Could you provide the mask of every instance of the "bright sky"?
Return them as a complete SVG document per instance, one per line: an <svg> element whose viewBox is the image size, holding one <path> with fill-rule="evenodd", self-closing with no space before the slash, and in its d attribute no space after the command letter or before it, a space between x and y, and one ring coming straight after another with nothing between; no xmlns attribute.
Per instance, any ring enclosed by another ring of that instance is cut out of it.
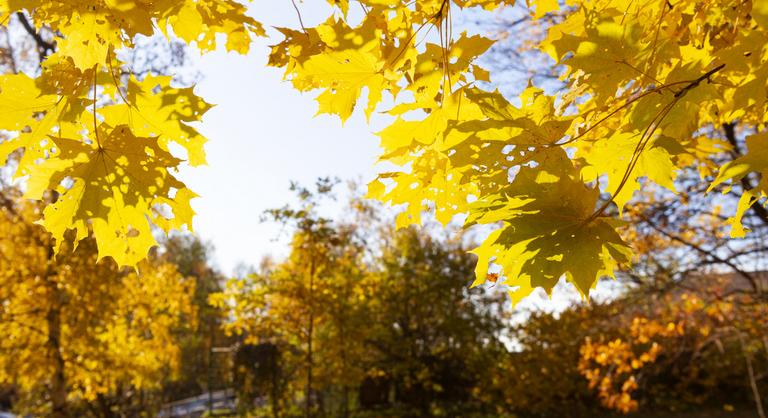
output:
<svg viewBox="0 0 768 418"><path fill-rule="evenodd" d="M282 255L285 247L273 240L279 235L280 228L274 224L260 222L260 216L265 209L278 207L290 202L293 196L288 188L292 179L309 186L320 176L337 176L343 180L356 179L368 181L375 177L375 162L378 151L378 138L372 133L378 128L375 120L370 127L360 115L355 115L342 126L337 117L316 116L316 103L312 94L302 94L283 81L281 70L267 67L268 45L279 39L275 37L270 40L259 39L246 57L219 51L201 56L194 65L203 75L195 92L216 106L206 114L199 130L210 139L206 147L209 165L184 171L182 177L189 187L201 196L193 201L196 216L194 226L197 233L214 244L217 264L227 273L231 273L238 263L257 264L264 254ZM255 17L267 25L297 27L299 21L289 0L261 0L253 6ZM324 2L299 3L305 23L311 24L329 14L325 8L312 10L309 6L324 6Z"/></svg>

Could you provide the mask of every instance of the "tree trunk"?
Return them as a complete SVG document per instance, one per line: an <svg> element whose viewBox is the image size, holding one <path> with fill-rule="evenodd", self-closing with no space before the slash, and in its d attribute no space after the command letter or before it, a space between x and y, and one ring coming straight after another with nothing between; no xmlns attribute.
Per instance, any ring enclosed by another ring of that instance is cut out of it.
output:
<svg viewBox="0 0 768 418"><path fill-rule="evenodd" d="M750 354L747 350L743 335L740 331L739 335L739 339L743 355L745 359L748 375L750 385L753 395L756 407L756 411L759 418L766 418L762 403L762 398L759 392L757 384Z"/></svg>
<svg viewBox="0 0 768 418"><path fill-rule="evenodd" d="M315 256L313 253L310 260L309 283L309 312L307 336L307 355L306 359L307 365L307 377L305 393L305 418L310 418L312 414L312 397L313 363L313 343L314 313L314 280L316 266L315 265Z"/></svg>
<svg viewBox="0 0 768 418"><path fill-rule="evenodd" d="M54 290L54 295L55 305L51 307L46 316L48 331L47 342L49 355L53 364L53 372L51 378L49 395L52 407L52 418L64 418L68 416L66 399L67 395L66 381L64 369L65 365L61 350L61 308L58 299L60 299L59 290Z"/></svg>
<svg viewBox="0 0 768 418"><path fill-rule="evenodd" d="M214 356L215 334L215 325L213 321L208 321L208 328L209 338L207 362L207 389L208 393L207 402L208 414L213 415L213 401L214 379Z"/></svg>
<svg viewBox="0 0 768 418"><path fill-rule="evenodd" d="M348 418L349 416L349 386L345 383L343 387L342 398L342 418Z"/></svg>
<svg viewBox="0 0 768 418"><path fill-rule="evenodd" d="M49 294L50 307L46 315L47 335L47 354L52 362L53 369L48 394L52 409L51 418L65 418L69 417L67 401L67 384L65 374L65 363L62 352L61 332L62 328L62 308L65 302L65 296L56 281L51 279L55 272L55 257L52 244L48 241L47 263L44 275Z"/></svg>
<svg viewBox="0 0 768 418"><path fill-rule="evenodd" d="M341 349L340 354L342 367L342 371L346 376L348 372L348 367L346 347L347 347L346 334L346 329L343 324L345 316L343 315L339 318L342 323L339 329ZM349 418L349 386L345 378L342 385L342 395L341 418Z"/></svg>

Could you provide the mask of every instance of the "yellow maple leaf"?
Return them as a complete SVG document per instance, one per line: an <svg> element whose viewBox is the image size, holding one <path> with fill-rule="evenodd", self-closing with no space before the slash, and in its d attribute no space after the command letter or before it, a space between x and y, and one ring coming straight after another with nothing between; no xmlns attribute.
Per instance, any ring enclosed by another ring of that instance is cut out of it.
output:
<svg viewBox="0 0 768 418"><path fill-rule="evenodd" d="M67 36L57 42L57 54L71 57L76 67L82 70L86 70L106 63L108 55L114 46L122 45L121 36L121 29L112 26L108 15L104 13L87 12L85 13L75 13L69 21L60 28Z"/></svg>
<svg viewBox="0 0 768 418"><path fill-rule="evenodd" d="M189 124L200 120L212 106L196 95L191 88L175 88L170 85L172 78L164 76L148 76L143 81L133 80L129 84L127 98L129 102L107 106L99 109L98 113L104 117L106 122L113 126L124 124L128 125L136 136L158 136L162 147L167 150L169 142L175 142L185 148L190 165L195 166L205 164L204 144L208 140ZM156 94L157 89L163 91L162 95Z"/></svg>
<svg viewBox="0 0 768 418"><path fill-rule="evenodd" d="M670 154L663 146L658 146L652 140L637 157L637 161L632 164L633 159L640 137L640 133L620 132L614 132L612 135L589 144L580 143L580 152L576 155L584 157L589 166L581 171L585 181L595 181L599 175L606 175L608 180L606 191L612 195L620 213L635 191L640 188L639 177L645 177L670 190L675 191L674 182L677 169L671 158ZM631 163L633 167L629 172Z"/></svg>
<svg viewBox="0 0 768 418"><path fill-rule="evenodd" d="M37 86L35 80L24 74L11 74L0 77L0 129L9 130L21 130L34 122L34 112L43 112L55 106L58 101L58 97L51 95L44 95Z"/></svg>
<svg viewBox="0 0 768 418"><path fill-rule="evenodd" d="M760 204L760 200L768 196L768 132L748 136L746 140L747 150L746 154L722 166L717 176L708 189L710 191L717 186L727 181L738 182L751 173L760 173L761 177L759 183L750 190L744 190L737 205L736 212L728 221L732 226L731 237L744 237L745 229L741 221L746 211L755 204Z"/></svg>
<svg viewBox="0 0 768 418"><path fill-rule="evenodd" d="M189 43L196 42L201 51L205 52L215 50L217 43L217 34L223 34L226 40L225 44L228 50L240 53L247 53L250 47L251 38L255 36L264 36L265 32L261 24L246 14L246 7L238 2L230 0L208 0L204 1L187 0L176 2L167 2L171 7L165 10L156 10L155 17L164 22L159 28L164 31L170 26L175 34Z"/></svg>
<svg viewBox="0 0 768 418"><path fill-rule="evenodd" d="M576 35L555 31L543 45L556 60L561 60L569 69L569 73L590 87L594 95L593 100L600 105L615 97L617 89L642 74L630 71L617 71L617 64L629 69L639 61L641 28L636 24L623 24L612 19L607 19L601 22L584 24ZM582 23L584 18L577 19L568 18ZM571 16L581 17L582 13L577 13Z"/></svg>
<svg viewBox="0 0 768 418"><path fill-rule="evenodd" d="M43 143L54 129L61 129L71 128L73 124L60 120L61 113L65 112L76 114L82 110L81 106L71 104L68 100L52 94L45 94L37 85L36 81L24 74L13 74L0 77L0 129L19 132L17 135L0 143L0 162L5 163L10 154L20 149L24 150L17 167L15 177L25 176L36 169L36 161L44 156L44 150Z"/></svg>
<svg viewBox="0 0 768 418"><path fill-rule="evenodd" d="M517 174L513 182L502 194L488 197L473 204L468 222L486 224L502 221L504 226L492 234L473 252L479 256L476 285L485 280L491 262L501 266L506 284L518 288L512 291L513 302L526 297L535 287L543 287L549 292L563 275L586 297L601 275L613 276L615 267L630 260L630 250L607 219L593 216L600 190L587 187L576 177L564 152L558 149L550 152L537 168L525 167Z"/></svg>
<svg viewBox="0 0 768 418"><path fill-rule="evenodd" d="M357 50L344 50L314 56L300 66L293 81L295 86L302 90L317 88L325 89L317 98L319 105L319 113L337 114L344 121L349 118L364 87L368 89L368 104L366 108L366 113L369 117L382 97L382 93L387 83L381 71L384 64L374 53Z"/></svg>
<svg viewBox="0 0 768 418"><path fill-rule="evenodd" d="M137 137L124 125L110 130L102 125L93 144L77 139L52 137L50 151L54 156L41 163L39 169L32 173L26 196L38 199L46 189L58 191L58 198L46 207L40 222L55 237L57 252L67 231L74 228L76 242L86 237L90 227L98 243L99 257L110 256L121 266L135 266L156 243L150 228L150 219L157 218L156 205L172 202L176 209L174 226L191 225L192 212L185 186L168 171L181 162L159 146L156 138Z"/></svg>

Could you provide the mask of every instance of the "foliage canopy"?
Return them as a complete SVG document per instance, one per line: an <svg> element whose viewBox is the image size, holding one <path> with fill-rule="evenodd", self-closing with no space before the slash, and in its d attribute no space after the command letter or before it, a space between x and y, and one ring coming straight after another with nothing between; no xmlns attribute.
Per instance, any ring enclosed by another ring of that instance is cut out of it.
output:
<svg viewBox="0 0 768 418"><path fill-rule="evenodd" d="M136 390L157 389L166 377L177 373L180 360L177 333L193 326L196 308L192 302L196 283L183 277L172 263L145 260L139 264L141 273L118 268L110 259L99 261L94 240L90 238L81 241L76 249L69 248L54 260L52 237L33 220L41 213L41 206L18 199L18 192L4 190L0 196L0 270L0 330L4 336L0 342L0 385L15 387L18 392L17 409L36 416L74 416L76 406L121 396L125 387Z"/></svg>
<svg viewBox="0 0 768 418"><path fill-rule="evenodd" d="M498 92L485 89L490 73L475 63L495 42L486 36L452 33L454 17L476 7L493 12L509 2L496 0L358 0L359 9L348 0L331 0L332 15L318 26L293 28L277 28L283 39L272 47L268 64L285 69L285 77L300 91L318 91L318 112L337 115L343 122L360 106L369 119L379 109L395 119L381 133L382 160L401 166L402 170L380 174L369 186L369 197L405 207L396 225L420 224L422 212L432 210L443 224L463 214L467 225L492 225L497 229L474 252L479 256L475 284L497 279L499 270L517 302L538 286L550 290L563 274L585 297L601 275L609 275L632 258L630 246L622 237L621 220L633 207L633 193L653 183L674 192L679 171L694 167L710 190L725 190L737 183L744 189L729 218L733 238L748 233L741 220L748 210L759 210L768 192L766 114L768 7L763 1L631 0L529 0L533 20L546 18L546 34L536 46L561 67L562 90L552 93L530 85L515 104ZM74 229L78 241L92 229L102 256L111 256L121 265L135 265L154 244L150 224L166 231L191 226L190 191L172 174L181 162L168 145L180 144L190 165L204 164L203 138L189 123L198 121L210 106L189 88L175 88L167 77L135 77L119 58L118 50L132 47L137 35L172 34L206 52L224 38L226 49L246 54L252 37L266 35L260 24L245 14L246 7L231 0L176 1L108 0L86 2L1 0L0 21L20 10L57 32L56 51L44 61L38 77L15 73L0 78L0 128L19 132L0 147L3 158L22 148L16 176L29 176L28 197L40 199L46 190L57 190L59 199L45 209L41 222L60 244L67 230ZM712 132L737 123L739 137L747 137L747 153L720 168L713 162L732 146Z"/></svg>

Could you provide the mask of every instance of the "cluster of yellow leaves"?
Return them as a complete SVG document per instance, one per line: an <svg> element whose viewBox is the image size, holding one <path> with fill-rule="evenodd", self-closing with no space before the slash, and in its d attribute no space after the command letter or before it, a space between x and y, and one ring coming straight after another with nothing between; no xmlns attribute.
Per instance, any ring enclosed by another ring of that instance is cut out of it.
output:
<svg viewBox="0 0 768 418"><path fill-rule="evenodd" d="M45 25L63 36L56 38L56 51L41 63L42 73L34 78L24 74L11 74L0 77L0 129L17 133L11 139L0 144L0 158L2 162L24 150L16 166L16 177L29 176L26 197L40 200L47 191L56 191L58 198L44 210L40 222L56 239L58 252L67 230L75 230L75 240L82 240L92 231L99 248L99 258L110 255L119 265L136 266L156 243L151 230L152 225L166 231L191 226L193 212L189 203L196 195L172 174L183 161L170 153L170 144L182 146L191 167L206 163L203 146L206 140L189 123L198 121L211 106L194 94L193 89L172 87L170 77L152 75L139 79L130 74L122 75L125 64L117 58L116 51L132 47L137 35L152 35L157 29L168 36L172 33L203 51L216 49L217 35L225 35L227 50L248 53L252 37L265 35L261 25L246 14L246 6L231 0L147 1L143 0L37 1L1 0L0 5L0 22L5 22L13 12L25 12L38 25Z"/></svg>
<svg viewBox="0 0 768 418"><path fill-rule="evenodd" d="M146 261L139 264L140 272L120 270L111 260L98 261L93 239L85 239L75 251L67 244L68 249L54 259L51 236L33 222L40 214L40 205L9 202L5 193L0 211L0 272L0 332L3 336L0 346L0 382L17 386L21 393L37 397L60 369L66 392L71 400L94 400L99 394L107 395L115 392L119 386L131 385L137 388L156 388L168 374L178 369L180 352L175 333L189 324L190 318L195 318L193 305L194 281L184 279L173 265Z"/></svg>
<svg viewBox="0 0 768 418"><path fill-rule="evenodd" d="M172 1L124 0L91 0L83 2L72 0L3 0L0 4L0 19L16 11L26 10L37 24L44 24L63 34L63 38L57 40L57 51L54 56L70 59L79 70L106 66L116 50L131 46L136 35L152 35L157 28L167 35L170 29L175 35L189 43L195 42L202 51L209 51L216 48L216 34L226 35L226 46L229 51L248 52L251 36L260 36L265 34L260 23L245 15L246 7L232 0L212 0L198 1L192 0Z"/></svg>
<svg viewBox="0 0 768 418"><path fill-rule="evenodd" d="M580 347L579 372L588 380L590 389L596 389L601 402L605 407L626 413L637 410L639 405L633 394L646 376L657 375L659 369L666 367L669 363L657 364L664 357L664 361L677 361L684 352L702 353L709 347L718 359L725 355L724 348L735 341L738 347L744 340L756 342L762 352L768 307L756 300L752 294L739 292L740 287L748 285L738 275L717 275L689 276L697 288L696 292L674 292L654 300L656 306L647 311L611 319L626 323L625 330L616 337L594 339L586 338ZM701 359L691 360L696 365L686 372L696 377ZM737 352L746 356L743 345ZM657 372L645 370L655 366ZM725 364L722 359L718 364Z"/></svg>
<svg viewBox="0 0 768 418"><path fill-rule="evenodd" d="M674 191L678 169L696 165L705 182L714 169L709 159L723 150L703 133L736 122L751 129L747 155L722 168L711 186L738 181L753 172L766 177L766 85L768 81L768 14L764 2L732 0L703 2L696 0L601 0L571 1L529 0L533 20L556 11L558 16L537 48L563 66L564 91L553 96L529 86L514 107L501 93L482 90L480 82L489 81L489 72L475 63L494 43L489 37L452 32L453 15L475 6L490 12L509 3L501 0L356 0L360 8L350 8L350 0L333 0L331 17L314 27L278 28L284 39L272 47L269 64L285 68L285 77L300 91L318 90L319 111L348 119L357 106L369 117L385 103L393 103L385 112L395 120L381 132L382 159L403 169L382 174L368 186L370 196L405 208L397 220L398 227L420 222L423 211L433 211L443 224L460 215L468 215L468 224L491 224L500 228L476 250L479 259L476 285L500 268L517 301L538 286L548 289L564 274L585 296L601 275L609 276L631 257L628 248L614 230L620 223L604 214L613 202L619 214L646 181ZM198 119L209 107L188 89L174 89L166 78L121 79L115 50L132 46L134 36L169 31L205 51L216 48L217 35L225 35L227 49L246 53L251 37L264 34L260 24L245 14L245 6L231 0L147 1L143 0L35 1L1 0L0 18L24 8L34 20L62 34L57 51L43 65L43 75L34 80L20 74L0 78L0 128L19 132L14 139L3 144L2 157L24 148L17 175L30 176L30 197L39 198L44 190L56 190L61 197L40 222L60 241L67 229L75 229L79 240L92 227L102 255L112 256L122 265L134 265L154 243L149 230L152 223L166 230L191 224L190 193L170 172L181 162L167 151L170 142L184 146L191 165L203 163L202 137L187 124ZM734 237L745 233L740 221L746 209L765 200L768 189L764 180L744 193L731 222Z"/></svg>
<svg viewBox="0 0 768 418"><path fill-rule="evenodd" d="M542 45L552 57L567 66L566 78L572 91L564 97L563 106L579 109L577 140L573 142L577 156L586 162L586 180L606 175L607 187L620 211L639 186L638 179L643 177L673 191L677 168L699 165L704 182L709 175L707 159L723 149L705 150L707 138L700 138L699 131L736 122L762 130L765 123L767 73L766 69L768 32L760 20L758 7L752 8L752 2L717 1L704 4L694 1L670 3L655 1L634 2L612 1L596 1L586 3L551 30ZM762 172L765 168L755 163L766 140L755 139L746 157L721 169L712 187L728 180L737 180L748 172ZM742 234L740 217L761 195L762 185L745 194L733 220L734 236Z"/></svg>
<svg viewBox="0 0 768 418"><path fill-rule="evenodd" d="M635 374L646 365L655 362L663 350L663 346L656 340L676 337L684 334L683 322L676 323L672 322L663 324L656 320L642 317L634 317L631 324L629 341L625 341L620 338L603 343L593 341L588 337L580 349L579 370L588 380L590 389L597 388L600 400L605 407L627 413L637 410L639 404L631 396L638 386Z"/></svg>
<svg viewBox="0 0 768 418"><path fill-rule="evenodd" d="M703 132L735 122L763 131L766 121L766 86L768 82L768 31L764 2L720 1L608 0L566 1L563 8L556 1L528 1L534 20L557 10L559 15L538 47L565 68L561 78L566 88L553 97L531 86L520 97L520 107L511 105L500 93L484 91L476 82L488 80L488 73L473 62L494 44L484 36L451 33L451 16L475 5L490 11L504 5L504 1L423 0L359 0L362 14L349 12L349 1L331 2L339 12L318 27L280 30L286 39L274 46L269 64L286 68L286 77L301 91L319 89L319 112L335 114L345 121L367 92L365 112L369 117L388 92L395 104L384 111L395 120L380 132L382 152L380 159L404 167L400 171L383 173L369 185L369 196L405 208L397 220L398 227L420 222L423 211L433 211L443 224L458 214L468 215L468 224L501 225L475 252L479 255L476 284L497 280L498 267L516 302L538 286L550 289L564 274L585 296L601 275L613 276L615 268L631 258L628 248L614 230L621 222L605 218L606 209L614 202L620 213L647 180L674 192L678 170L698 166L704 182L715 170L710 159L724 151L716 138L702 137ZM750 138L748 155L722 168L712 187L757 172L767 175L765 162L766 136L762 132ZM739 221L745 210L766 196L765 180L745 194L732 221L734 236L743 233ZM429 31L437 32L438 42L430 42ZM599 191L611 196L607 202L599 200Z"/></svg>

